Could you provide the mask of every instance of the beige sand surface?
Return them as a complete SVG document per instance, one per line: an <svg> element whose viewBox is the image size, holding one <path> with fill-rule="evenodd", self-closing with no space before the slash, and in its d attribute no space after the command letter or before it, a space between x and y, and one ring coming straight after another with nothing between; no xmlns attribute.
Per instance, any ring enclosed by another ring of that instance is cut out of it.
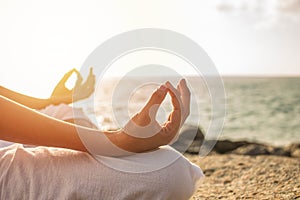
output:
<svg viewBox="0 0 300 200"><path fill-rule="evenodd" d="M195 194L191 199L300 199L300 158L293 158L277 156L250 156L229 154L221 155L211 155L200 160L197 155L189 155L185 155L193 162L200 166L205 173L206 177L201 183Z"/></svg>

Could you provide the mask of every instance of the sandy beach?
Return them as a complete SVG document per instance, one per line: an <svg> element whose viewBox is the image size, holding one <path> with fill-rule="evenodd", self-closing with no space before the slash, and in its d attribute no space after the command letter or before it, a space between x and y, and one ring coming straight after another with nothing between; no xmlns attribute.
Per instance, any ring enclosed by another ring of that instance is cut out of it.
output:
<svg viewBox="0 0 300 200"><path fill-rule="evenodd" d="M200 199L290 199L300 199L300 158L295 158L279 156L269 155L250 156L248 155L221 154L210 155L200 160L199 156L187 154L185 156L191 161L201 167L206 177L200 184L192 198L193 200Z"/></svg>

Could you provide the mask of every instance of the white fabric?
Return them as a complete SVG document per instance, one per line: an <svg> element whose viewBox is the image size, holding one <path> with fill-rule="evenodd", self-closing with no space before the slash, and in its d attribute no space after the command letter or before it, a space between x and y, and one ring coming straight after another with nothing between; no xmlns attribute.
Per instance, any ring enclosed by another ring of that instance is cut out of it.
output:
<svg viewBox="0 0 300 200"><path fill-rule="evenodd" d="M13 144L14 144L16 143L6 141L0 140L0 148L9 146Z"/></svg>
<svg viewBox="0 0 300 200"><path fill-rule="evenodd" d="M113 157L95 156L95 158L89 154L66 149L44 147L26 148L22 145L9 143L4 141L0 141L0 199L89 199L131 199L188 199L193 193L199 180L204 177L200 168L190 162L179 153L172 148L167 146L163 147L156 151L117 158ZM58 106L50 106L40 111L43 113L61 120L74 119L73 110L69 105L62 104ZM76 117L89 121L81 110L76 110Z"/></svg>
<svg viewBox="0 0 300 200"><path fill-rule="evenodd" d="M194 165L182 156L180 156L171 164L165 167L155 171L144 173L131 173L119 171L107 166L98 159L98 161L88 154L71 150L45 147L25 148L21 145L16 144L5 148L0 149L0 199L68 199L103 199L107 200L124 199L145 199L149 200L154 199L189 199L195 188L197 181L204 177L202 171L198 166ZM173 149L164 147L156 152L164 151L161 153L144 153L145 158L149 155L148 159L160 161L167 155L171 157L180 154ZM119 158L114 158L110 160L110 164L127 163L132 167L136 164L140 169L142 160L136 158L137 155ZM151 166L151 161L146 164Z"/></svg>
<svg viewBox="0 0 300 200"><path fill-rule="evenodd" d="M57 119L63 120L63 121L76 118L77 119L83 119L89 121L90 121L88 117L85 114L82 109L78 108L72 108L71 106L61 103L63 104L55 105L50 105L43 109L37 111L39 111L39 112L47 115Z"/></svg>

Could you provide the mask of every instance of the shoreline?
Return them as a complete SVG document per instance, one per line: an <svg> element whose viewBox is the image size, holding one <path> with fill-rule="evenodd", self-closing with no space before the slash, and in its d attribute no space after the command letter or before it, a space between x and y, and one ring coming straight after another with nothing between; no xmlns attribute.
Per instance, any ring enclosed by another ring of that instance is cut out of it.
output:
<svg viewBox="0 0 300 200"><path fill-rule="evenodd" d="M289 157L300 158L300 143L293 143L289 145L282 146L278 146L267 144L255 142L251 142L244 140L239 141L239 140L234 141L226 139L224 140L211 140L205 139L204 135L200 128L192 126L184 126L181 131L180 136L177 141L173 144L171 146L180 152L189 154L194 155L199 154L200 151L203 156L209 155L222 154L247 155L252 156L265 155L282 156Z"/></svg>

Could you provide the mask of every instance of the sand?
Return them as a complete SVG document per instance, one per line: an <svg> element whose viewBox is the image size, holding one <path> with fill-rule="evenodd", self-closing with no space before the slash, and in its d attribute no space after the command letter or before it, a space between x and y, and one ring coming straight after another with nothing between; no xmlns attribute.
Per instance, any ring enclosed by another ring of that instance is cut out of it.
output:
<svg viewBox="0 0 300 200"><path fill-rule="evenodd" d="M229 154L219 155L211 155L200 160L197 155L191 155L187 154L188 159L200 166L207 177L201 182L194 195L191 199L271 199L300 199L300 158L294 158L270 155L250 156Z"/></svg>

